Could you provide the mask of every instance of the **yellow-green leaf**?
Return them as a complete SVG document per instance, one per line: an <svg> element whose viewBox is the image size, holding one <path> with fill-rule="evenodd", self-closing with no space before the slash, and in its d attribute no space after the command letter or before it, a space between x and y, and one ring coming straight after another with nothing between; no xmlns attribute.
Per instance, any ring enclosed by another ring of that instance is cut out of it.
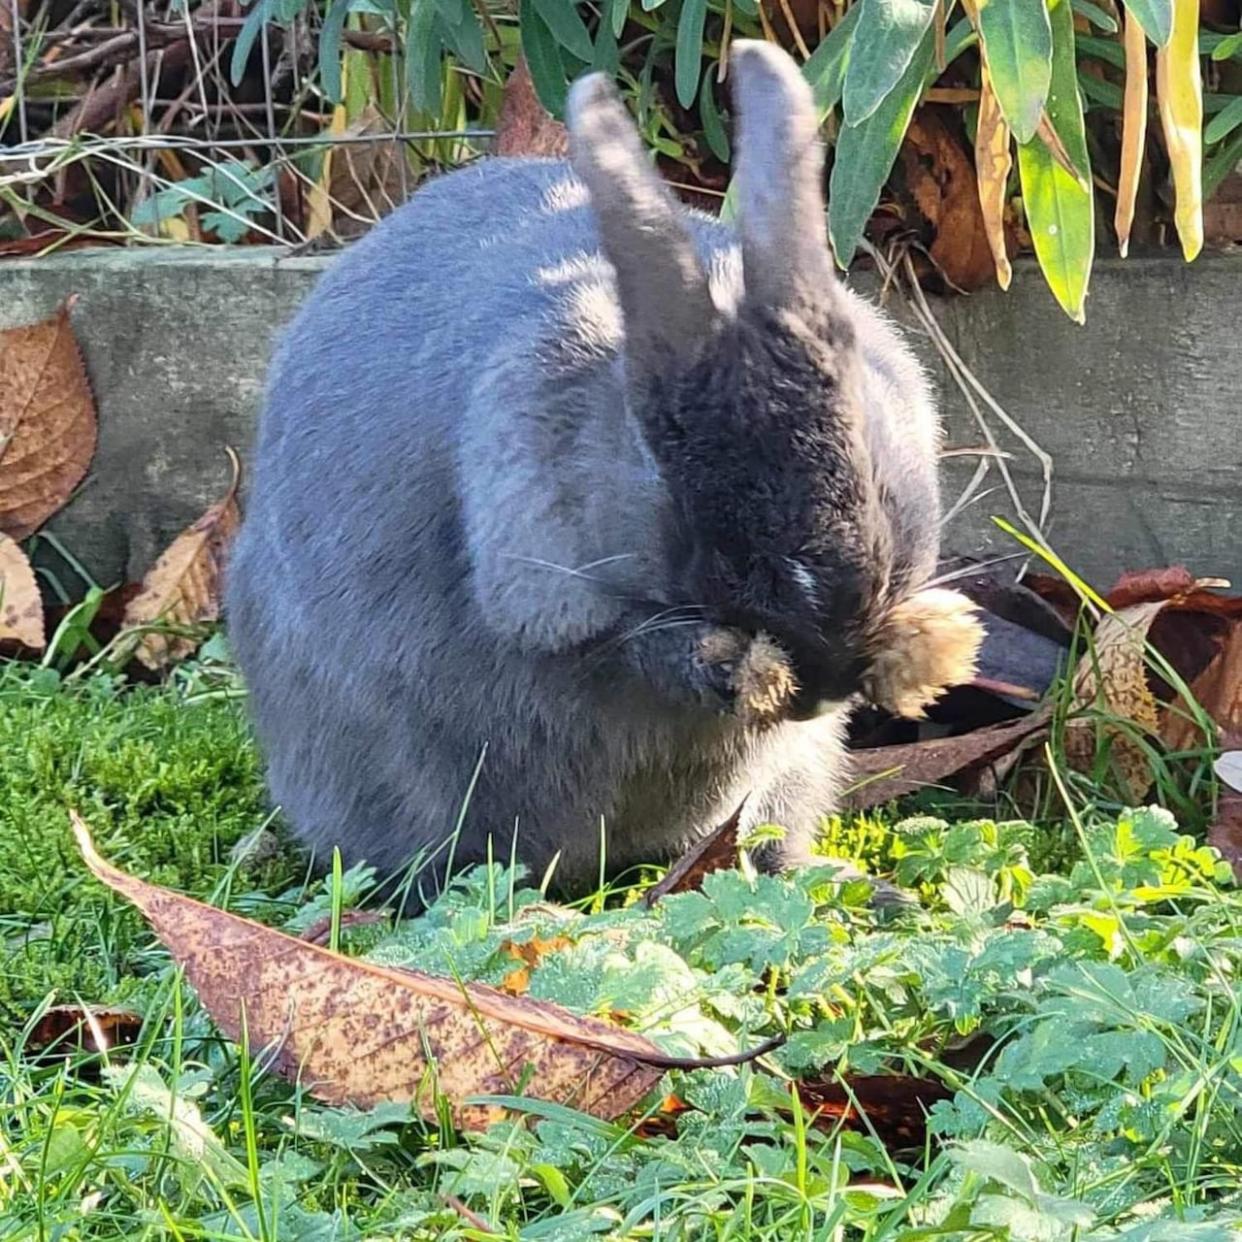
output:
<svg viewBox="0 0 1242 1242"><path fill-rule="evenodd" d="M1167 44L1157 50L1156 63L1157 98L1175 191L1175 223L1187 262L1198 256L1203 244L1202 128L1203 106L1198 44L1199 0L1173 0L1173 31Z"/></svg>
<svg viewBox="0 0 1242 1242"><path fill-rule="evenodd" d="M1050 289L1061 306L1077 323L1085 320L1085 302L1094 254L1094 202L1089 176L1090 164L1076 70L1073 18L1070 0L1049 0L1048 8L1053 37L1052 79L1047 102L1047 115L1073 165L1088 175L1085 182L1061 165L1043 141L1037 137L1017 148L1024 205L1036 254Z"/></svg>

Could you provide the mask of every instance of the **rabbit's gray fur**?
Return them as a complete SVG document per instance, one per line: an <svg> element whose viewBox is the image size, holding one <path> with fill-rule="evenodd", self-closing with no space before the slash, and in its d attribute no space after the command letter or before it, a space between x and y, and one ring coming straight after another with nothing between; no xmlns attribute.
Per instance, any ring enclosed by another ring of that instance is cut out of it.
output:
<svg viewBox="0 0 1242 1242"><path fill-rule="evenodd" d="M576 85L569 109L574 161L488 160L434 181L335 262L282 338L271 371L247 516L229 567L228 618L276 799L302 839L390 871L420 855L463 863L516 853L539 872L556 853L563 887L588 885L599 872L602 824L609 871L667 856L726 817L750 790L746 822L777 822L789 830L780 861L802 859L843 778L843 731L873 622L890 602L927 580L938 548L937 423L925 376L886 319L836 282L824 238L820 148L809 94L789 59L767 47L739 44L734 66L742 112L742 233L672 205L614 94L595 76ZM762 629L784 644L805 687L794 717L760 728L732 714L729 684L700 658L705 635L730 624L749 637Z"/></svg>

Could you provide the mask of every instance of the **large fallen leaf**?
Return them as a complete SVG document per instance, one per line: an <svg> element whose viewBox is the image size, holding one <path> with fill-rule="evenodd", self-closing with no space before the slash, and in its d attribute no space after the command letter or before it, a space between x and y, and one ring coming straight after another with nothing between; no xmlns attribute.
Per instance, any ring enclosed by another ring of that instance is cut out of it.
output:
<svg viewBox="0 0 1242 1242"><path fill-rule="evenodd" d="M244 1029L253 1048L265 1048L264 1060L329 1104L371 1107L381 1102L413 1102L424 1117L437 1118L437 1096L448 1103L459 1128L481 1129L504 1116L504 1107L472 1097L516 1094L524 1082L528 1093L608 1120L628 1112L660 1080L661 1067L672 1062L643 1036L533 1000L509 997L494 988L383 967L349 958L125 874L99 857L85 824L75 812L72 817L77 843L92 874L139 907L178 961L207 1012L229 1039L240 1040Z"/></svg>
<svg viewBox="0 0 1242 1242"><path fill-rule="evenodd" d="M867 809L1000 760L1047 727L1051 711L1046 707L1021 719L974 730L960 735L856 751L850 756L853 784L843 800L853 810Z"/></svg>
<svg viewBox="0 0 1242 1242"><path fill-rule="evenodd" d="M0 642L15 642L25 647L40 651L45 645L43 605L34 572L19 545L7 535L0 533Z"/></svg>
<svg viewBox="0 0 1242 1242"><path fill-rule="evenodd" d="M230 450L234 476L226 495L174 541L143 580L140 591L128 602L123 619L126 629L144 630L133 649L133 656L148 668L158 671L194 653L199 641L188 629L219 619L223 564L227 547L241 520L236 498L240 475L240 462Z"/></svg>
<svg viewBox="0 0 1242 1242"><path fill-rule="evenodd" d="M50 318L36 324L0 332L0 532L20 541L30 535L66 503L85 474L95 452L97 437L96 413L88 379L69 318L71 298Z"/></svg>

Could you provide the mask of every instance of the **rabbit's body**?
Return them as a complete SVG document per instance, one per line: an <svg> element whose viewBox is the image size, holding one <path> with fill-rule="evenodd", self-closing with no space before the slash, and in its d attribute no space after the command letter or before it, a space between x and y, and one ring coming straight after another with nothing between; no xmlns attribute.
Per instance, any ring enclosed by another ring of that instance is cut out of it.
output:
<svg viewBox="0 0 1242 1242"><path fill-rule="evenodd" d="M727 816L749 792L747 822L777 821L790 832L784 858L803 857L842 780L845 700L803 721L724 710L741 679L782 675L782 656L715 599L696 598L684 555L687 501L670 480L669 450L633 414L636 339L614 267L602 256L600 226L586 187L562 161L491 160L431 183L333 265L284 336L270 374L251 501L229 571L229 632L246 675L273 794L302 838L390 871L420 855L460 864L508 855L515 830L517 855L538 871L559 853L558 881L575 888L596 877L604 848L608 871L666 856ZM925 379L891 328L865 304L842 291L833 315L846 317L857 339L837 379L861 403L860 436L842 451L877 463L887 578L921 586L937 555L936 422ZM733 322L744 300L742 255L734 231L702 216L680 215L723 323ZM704 671L704 645L720 634L740 636L719 670ZM715 419L714 393L702 391L704 418ZM728 508L728 490L702 507ZM813 596L808 570L793 576Z"/></svg>

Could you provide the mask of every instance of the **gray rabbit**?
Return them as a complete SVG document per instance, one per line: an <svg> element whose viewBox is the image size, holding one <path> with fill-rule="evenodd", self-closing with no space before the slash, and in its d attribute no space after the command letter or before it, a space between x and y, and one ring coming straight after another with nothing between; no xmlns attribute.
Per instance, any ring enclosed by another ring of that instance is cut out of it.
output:
<svg viewBox="0 0 1242 1242"><path fill-rule="evenodd" d="M769 865L802 863L847 774L842 733L859 695L910 716L970 673L981 632L962 596L925 587L939 553L938 425L926 379L890 323L837 281L825 236L821 151L811 93L789 57L765 43L735 42L732 66L740 115L740 230L680 208L654 170L622 103L599 74L580 79L569 97L570 161L489 159L433 182L334 263L283 337L272 367L247 518L231 559L227 613L275 797L301 839L390 872L416 860L438 881L449 866L516 856L569 892L638 863L665 860L746 801L745 824L776 822L787 830Z"/></svg>

